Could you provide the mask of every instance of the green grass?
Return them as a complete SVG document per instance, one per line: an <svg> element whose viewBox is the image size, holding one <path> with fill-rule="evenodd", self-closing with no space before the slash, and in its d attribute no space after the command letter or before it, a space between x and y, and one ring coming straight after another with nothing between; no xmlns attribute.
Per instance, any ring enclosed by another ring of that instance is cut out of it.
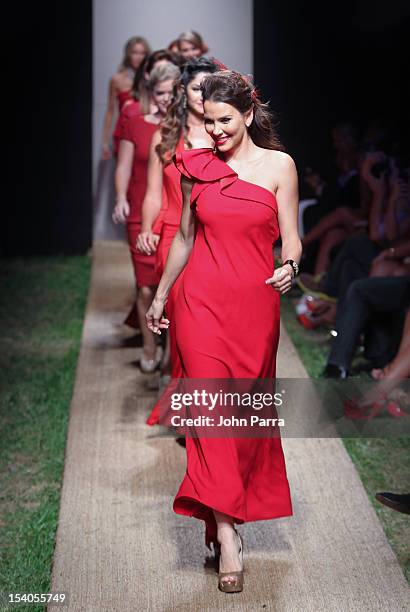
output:
<svg viewBox="0 0 410 612"><path fill-rule="evenodd" d="M375 493L379 491L409 492L410 486L409 466L410 462L410 438L344 438L343 442L359 474L371 502L382 524L388 539L397 556L399 562L408 581L410 582L410 523L409 516L394 511L380 504L375 498ZM330 348L330 337L327 331L320 330L307 330L298 323L295 314L293 302L295 295L294 290L281 299L281 317L307 371L312 378L318 378L326 363Z"/></svg>
<svg viewBox="0 0 410 612"><path fill-rule="evenodd" d="M1 267L0 322L1 349L0 354L0 431L1 440L0 459L0 592L30 592L45 593L49 590L64 460L68 414L74 380L90 273L90 258L85 256L19 259L5 260ZM30 604L18 609L43 610L44 606Z"/></svg>

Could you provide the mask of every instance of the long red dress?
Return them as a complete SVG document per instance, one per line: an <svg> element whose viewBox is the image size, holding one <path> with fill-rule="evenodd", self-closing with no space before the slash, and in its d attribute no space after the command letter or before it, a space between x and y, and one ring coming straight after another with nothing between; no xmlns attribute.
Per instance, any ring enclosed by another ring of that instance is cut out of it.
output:
<svg viewBox="0 0 410 612"><path fill-rule="evenodd" d="M156 255L156 269L159 280L164 270L170 247L180 224L182 209L182 195L180 181L180 174L173 163L169 163L163 169L163 184L165 195L160 214L153 227L153 233L160 233L160 240L158 244ZM170 336L171 377L177 379L182 377L182 369L176 345L175 313L176 298L183 273L177 280L169 293L166 308L166 314L170 321L168 332ZM158 424L160 420L160 402L157 402L146 421L148 425ZM184 146L182 138L177 146L176 151L182 151Z"/></svg>
<svg viewBox="0 0 410 612"><path fill-rule="evenodd" d="M158 125L146 121L143 116L133 116L127 123L121 138L132 142L134 146L134 153L132 171L127 194L127 198L130 205L130 213L127 219L127 233L137 287L157 285L158 279L155 270L155 255L147 255L136 250L136 239L141 230L142 216L142 203L145 195L147 184L147 169L150 144L154 133L158 129Z"/></svg>
<svg viewBox="0 0 410 612"><path fill-rule="evenodd" d="M277 201L273 194L265 188L240 179L236 173L210 149L195 149L177 153L175 163L180 172L194 181L191 202L196 218L196 234L193 248L179 287L177 307L174 312L177 346L181 359L184 377L213 379L224 378L274 378L276 374L276 356L279 338L280 296L265 280L272 276L274 268L273 245L279 236ZM207 545L216 540L216 525L212 509L231 515L236 523L277 518L293 515L284 457L280 437L262 438L199 438L186 437L187 465L186 473L174 500L174 512L204 520L206 525L205 540Z"/></svg>

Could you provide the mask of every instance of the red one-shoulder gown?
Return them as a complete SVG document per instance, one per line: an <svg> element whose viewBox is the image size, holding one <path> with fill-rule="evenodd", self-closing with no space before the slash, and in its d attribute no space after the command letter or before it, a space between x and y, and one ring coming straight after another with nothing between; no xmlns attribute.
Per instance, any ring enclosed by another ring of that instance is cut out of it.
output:
<svg viewBox="0 0 410 612"><path fill-rule="evenodd" d="M273 245L279 237L277 202L273 194L265 188L240 179L232 169L210 149L195 149L176 153L175 161L178 170L194 182L191 199L196 218L196 234L193 248L179 287L177 307L174 312L177 348L181 357L183 377L208 379L263 378L273 379L276 374L276 357L279 338L280 296L265 280L272 276L274 268ZM280 437L260 438L200 438L186 437L187 470L173 503L174 512L204 520L206 525L205 540L207 545L216 540L216 525L212 509L231 515L236 523L270 519L292 515L290 492Z"/></svg>

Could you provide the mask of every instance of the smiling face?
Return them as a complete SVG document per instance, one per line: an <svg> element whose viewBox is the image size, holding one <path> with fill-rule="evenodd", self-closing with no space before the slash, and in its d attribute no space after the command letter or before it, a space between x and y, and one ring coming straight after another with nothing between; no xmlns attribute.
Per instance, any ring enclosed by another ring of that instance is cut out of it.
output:
<svg viewBox="0 0 410 612"><path fill-rule="evenodd" d="M152 91L152 97L153 103L157 106L159 111L161 115L165 116L169 105L172 99L173 85L173 79L169 79L164 81L157 83L154 87Z"/></svg>
<svg viewBox="0 0 410 612"><path fill-rule="evenodd" d="M202 54L201 49L193 44L193 43L187 40L181 40L179 43L179 52L183 57L183 58L187 60L195 58L199 58Z"/></svg>
<svg viewBox="0 0 410 612"><path fill-rule="evenodd" d="M146 50L143 44L137 42L132 48L129 55L129 60L132 67L135 71L140 66L146 55Z"/></svg>
<svg viewBox="0 0 410 612"><path fill-rule="evenodd" d="M197 114L203 115L204 111L202 97L202 92L200 86L202 81L208 73L200 72L195 77L187 86L187 104L188 108Z"/></svg>
<svg viewBox="0 0 410 612"><path fill-rule="evenodd" d="M253 119L253 110L251 109L245 114L240 113L235 107L229 104L221 102L215 102L211 100L207 100L204 104L204 116L205 128L207 132L213 139L218 150L224 153L228 151L236 149L248 136L247 129L251 124Z"/></svg>

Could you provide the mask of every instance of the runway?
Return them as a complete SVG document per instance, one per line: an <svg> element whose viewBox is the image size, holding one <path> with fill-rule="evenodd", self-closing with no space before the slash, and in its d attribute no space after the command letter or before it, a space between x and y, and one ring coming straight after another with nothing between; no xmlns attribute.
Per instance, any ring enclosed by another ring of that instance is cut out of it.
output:
<svg viewBox="0 0 410 612"><path fill-rule="evenodd" d="M122 341L131 334L121 324L132 300L133 278L127 245L119 241L97 241L93 248L93 270L75 386L70 412L63 484L51 592L67 592L70 611L107 611L198 612L270 610L280 612L357 612L398 611L410 609L410 591L399 565L342 442L333 438L283 440L294 510L294 517L246 524L238 528L244 537L245 587L242 593L229 595L218 591L216 574L211 567L204 567L205 551L202 522L175 514L171 503L185 471L185 451L172 438L160 437L160 429L146 426L145 419L156 396L143 385L146 378L135 365L138 349L121 347ZM278 361L278 377L307 378L307 374L286 333L282 327ZM309 419L311 415L301 412L301 418Z"/></svg>

